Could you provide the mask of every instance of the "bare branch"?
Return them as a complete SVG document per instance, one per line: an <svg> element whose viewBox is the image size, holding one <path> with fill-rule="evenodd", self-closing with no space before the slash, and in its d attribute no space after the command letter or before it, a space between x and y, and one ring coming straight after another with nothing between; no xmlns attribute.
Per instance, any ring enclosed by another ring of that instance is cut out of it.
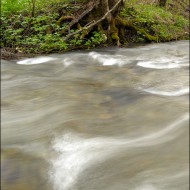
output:
<svg viewBox="0 0 190 190"><path fill-rule="evenodd" d="M88 4L82 7L82 10L86 10L81 13L83 14L81 14L74 19L69 25L69 29L68 27L69 30L74 24L78 23L79 19L80 20L86 15L93 10L95 6L96 6L98 2L96 1L90 1ZM80 13L80 10L79 11Z"/></svg>
<svg viewBox="0 0 190 190"><path fill-rule="evenodd" d="M121 2L123 0L118 0L118 2L111 8L113 9L111 9L107 12L106 13L104 16L95 22L93 22L93 23L89 25L89 24L85 26L79 30L78 30L75 32L69 34L64 38L62 39L65 41L66 41L73 36L80 33L84 30L88 30L98 24L105 19L106 19L106 18L111 12L115 10L116 7L117 9L117 7Z"/></svg>

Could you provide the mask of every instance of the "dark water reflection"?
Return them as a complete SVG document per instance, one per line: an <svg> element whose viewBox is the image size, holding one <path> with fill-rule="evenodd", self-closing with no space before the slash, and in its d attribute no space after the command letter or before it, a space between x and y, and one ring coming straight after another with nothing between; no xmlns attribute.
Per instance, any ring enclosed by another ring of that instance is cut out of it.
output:
<svg viewBox="0 0 190 190"><path fill-rule="evenodd" d="M1 134L2 164L1 170L2 190L34 190L38 189L45 190L181 190L187 190L189 173L188 168L189 135L188 130L189 118L188 114L189 78L189 58L187 41L181 41L170 43L149 45L125 49L104 49L91 52L74 52L69 54L48 56L9 62L1 61L2 97L2 110L1 114L2 122Z"/></svg>

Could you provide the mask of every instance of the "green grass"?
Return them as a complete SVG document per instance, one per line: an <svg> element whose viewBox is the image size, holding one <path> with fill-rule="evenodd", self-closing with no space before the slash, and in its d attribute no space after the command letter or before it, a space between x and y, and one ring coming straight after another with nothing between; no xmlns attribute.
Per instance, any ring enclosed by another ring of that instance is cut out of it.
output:
<svg viewBox="0 0 190 190"><path fill-rule="evenodd" d="M189 25L189 21L181 15L177 14L175 14L165 9L159 7L155 5L139 3L128 6L122 11L121 15L125 17L125 18L129 20L133 20L135 25L141 28L143 28L149 33L154 36L158 37L159 41L170 41L170 40L187 38L188 37Z"/></svg>

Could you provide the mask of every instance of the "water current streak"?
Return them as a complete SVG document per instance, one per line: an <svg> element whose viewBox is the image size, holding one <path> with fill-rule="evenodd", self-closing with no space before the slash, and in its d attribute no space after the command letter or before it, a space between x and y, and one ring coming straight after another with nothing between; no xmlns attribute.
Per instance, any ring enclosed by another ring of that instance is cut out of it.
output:
<svg viewBox="0 0 190 190"><path fill-rule="evenodd" d="M173 139L180 134L180 129L187 126L182 124L188 121L190 115L185 114L161 130L145 136L133 139L128 138L124 139L120 138L102 138L98 137L89 139L85 139L80 137L75 134L66 134L59 138L56 138L53 144L53 149L60 155L56 159L52 160L53 167L51 170L50 177L54 185L55 189L60 190L70 190L70 189L74 190L74 185L77 180L78 176L88 167L95 162L101 161L105 159L110 156L110 155L119 151L124 151L135 148L140 147L144 147L153 146L164 143Z"/></svg>

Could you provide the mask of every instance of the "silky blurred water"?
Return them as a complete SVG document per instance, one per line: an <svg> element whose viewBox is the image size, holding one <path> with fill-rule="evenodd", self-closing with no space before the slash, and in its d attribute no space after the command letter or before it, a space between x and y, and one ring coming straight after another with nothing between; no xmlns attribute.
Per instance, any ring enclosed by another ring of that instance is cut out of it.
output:
<svg viewBox="0 0 190 190"><path fill-rule="evenodd" d="M1 60L1 185L2 190L126 190L189 190L189 184L189 72L189 41L179 41L169 43L144 45L128 48L97 49L92 51L74 52L63 54L56 54L14 61L7 61Z"/></svg>

